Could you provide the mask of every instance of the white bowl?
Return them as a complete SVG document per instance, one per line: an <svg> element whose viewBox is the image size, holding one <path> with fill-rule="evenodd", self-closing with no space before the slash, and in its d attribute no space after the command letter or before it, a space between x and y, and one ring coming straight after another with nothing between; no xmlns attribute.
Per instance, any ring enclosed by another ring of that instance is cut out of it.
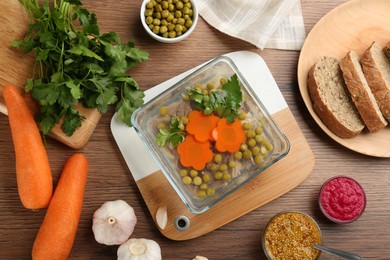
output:
<svg viewBox="0 0 390 260"><path fill-rule="evenodd" d="M172 38L166 38L156 34L149 28L146 22L145 17L146 3L150 1L151 0L144 0L142 3L140 10L140 16L142 24L147 33L154 39L160 42L167 43L175 43L183 40L189 36L192 33L196 26L199 17L198 8L197 4L195 0L188 0L191 2L193 13L192 21L193 21L192 25L186 32L179 36Z"/></svg>

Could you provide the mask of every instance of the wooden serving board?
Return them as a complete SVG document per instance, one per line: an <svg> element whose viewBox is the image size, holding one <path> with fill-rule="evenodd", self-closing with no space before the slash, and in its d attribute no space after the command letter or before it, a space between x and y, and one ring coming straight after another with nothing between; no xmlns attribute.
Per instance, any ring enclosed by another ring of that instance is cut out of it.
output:
<svg viewBox="0 0 390 260"><path fill-rule="evenodd" d="M120 121L115 114L111 121L111 130L115 139L136 183L157 226L163 235L173 240L186 240L195 238L210 232L271 201L286 193L300 184L308 177L314 166L314 156L308 144L277 86L263 59L255 53L243 51L226 54L234 62L284 133L290 141L291 149L285 157L221 201L203 213L199 214L191 213L170 184L133 128L129 128ZM197 68L194 68L145 92L145 103Z"/></svg>
<svg viewBox="0 0 390 260"><path fill-rule="evenodd" d="M7 109L3 97L3 87L9 83L19 88L22 93L24 88L27 79L32 77L35 60L34 56L25 54L21 51L11 47L11 41L18 39L22 39L28 30L29 21L25 11L19 0L9 0L5 1L0 1L0 30L1 34L0 41L0 112L7 115ZM73 148L80 148L87 143L102 115L95 109L86 109L79 106L78 109L85 117L80 128L76 130L74 134L70 137L66 136L61 129L57 126L51 131L50 136ZM32 112L38 111L38 106L31 96L26 94L25 98Z"/></svg>
<svg viewBox="0 0 390 260"><path fill-rule="evenodd" d="M373 133L364 132L356 137L349 139L344 139L337 136L328 129L314 111L307 87L307 79L308 73L311 67L324 56L331 56L341 59L352 49L360 55L375 41L383 47L390 41L390 0L352 0L341 5L332 10L323 17L313 28L308 35L301 50L298 66L298 76L299 88L304 101L311 115L323 131L338 143L356 152L371 156L390 158L390 126Z"/></svg>

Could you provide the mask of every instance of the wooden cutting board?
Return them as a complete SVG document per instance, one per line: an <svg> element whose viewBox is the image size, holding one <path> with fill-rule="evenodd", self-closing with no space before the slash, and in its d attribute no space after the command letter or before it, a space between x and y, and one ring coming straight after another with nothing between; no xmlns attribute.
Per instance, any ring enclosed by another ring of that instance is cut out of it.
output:
<svg viewBox="0 0 390 260"><path fill-rule="evenodd" d="M35 60L33 55L27 55L22 52L11 47L11 42L16 39L22 39L28 29L29 20L23 7L18 0L8 0L4 1L0 1L0 30L1 34L0 41L0 112L7 115L7 110L4 101L2 92L4 85L11 84L19 88L22 93L24 88L27 79L32 76ZM102 115L95 109L86 109L79 106L78 109L85 117L80 128L76 130L74 134L70 137L66 136L58 125L55 127L50 134L50 136L71 147L77 149L85 145L88 141ZM38 106L29 94L24 94L25 98L32 112L38 111Z"/></svg>
<svg viewBox="0 0 390 260"><path fill-rule="evenodd" d="M170 184L151 156L134 129L128 127L121 122L116 115L111 119L111 130L114 137L149 210L157 226L163 235L173 240L186 240L196 238L214 230L273 200L286 193L300 184L308 177L314 166L314 156L306 140L285 101L263 59L255 53L245 51L225 54L232 59L281 129L290 141L291 148L289 154L285 157L221 201L203 213L199 214L191 213ZM145 92L145 103L190 73L194 68Z"/></svg>

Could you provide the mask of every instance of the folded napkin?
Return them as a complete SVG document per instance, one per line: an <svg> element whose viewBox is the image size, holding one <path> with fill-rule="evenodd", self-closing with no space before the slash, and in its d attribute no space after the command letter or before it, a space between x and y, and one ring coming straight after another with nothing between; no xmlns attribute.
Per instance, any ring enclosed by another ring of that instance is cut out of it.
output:
<svg viewBox="0 0 390 260"><path fill-rule="evenodd" d="M212 26L224 33L251 43L261 49L268 48L291 50L300 50L306 36L300 1L301 0L206 0L197 0L200 15Z"/></svg>

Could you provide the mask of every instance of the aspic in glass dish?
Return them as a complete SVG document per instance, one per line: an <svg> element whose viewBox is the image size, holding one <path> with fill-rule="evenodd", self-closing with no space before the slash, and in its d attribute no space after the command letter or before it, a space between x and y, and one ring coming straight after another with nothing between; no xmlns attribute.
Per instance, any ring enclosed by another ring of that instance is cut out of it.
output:
<svg viewBox="0 0 390 260"><path fill-rule="evenodd" d="M254 92L231 59L224 56L220 56L209 62L142 106L134 112L131 120L134 127L143 142L179 196L192 213L202 213L217 203L256 176L287 155L291 146L288 140Z"/></svg>

